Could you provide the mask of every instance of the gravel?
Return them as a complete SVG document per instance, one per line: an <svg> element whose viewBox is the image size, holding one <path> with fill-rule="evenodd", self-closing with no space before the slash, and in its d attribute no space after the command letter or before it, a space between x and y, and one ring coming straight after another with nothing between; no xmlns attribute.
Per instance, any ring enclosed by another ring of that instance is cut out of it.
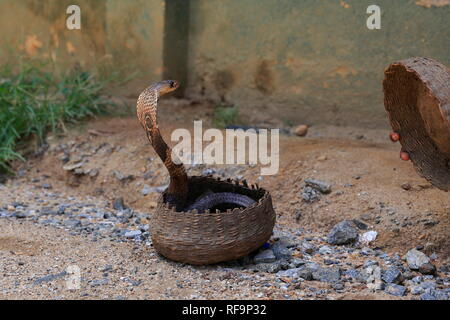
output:
<svg viewBox="0 0 450 320"><path fill-rule="evenodd" d="M397 254L390 255L376 248L355 244L358 238L358 230L364 230L364 226L350 220L345 220L336 225L327 236L317 233L309 233L303 229L274 230L274 234L266 247L239 260L201 269L179 264L166 260L155 253L153 248L144 255L144 260L153 259L166 266L177 265L177 270L193 270L193 272L218 272L221 276L228 272L233 273L223 281L236 280L236 287L250 281L254 288L272 288L286 293L304 293L302 297L313 298L325 298L331 293L343 293L364 290L384 290L391 295L400 297L408 295L413 298L445 300L449 295L444 289L450 279L443 277L449 270L448 266L441 266L439 272L444 273L441 278L436 278L436 270L430 259L421 252L414 249L407 254L406 265ZM88 237L90 241L106 241L130 243L136 245L129 251L134 251L138 248L151 248L151 228L148 222L149 214L136 211L126 207L122 197L115 198L112 207L110 202L96 203L71 197L62 196L39 188L40 195L34 197L33 203L9 202L0 207L0 216L7 220L16 220L65 229L70 235ZM120 281L126 285L127 290L141 287L146 280L137 278L138 270L133 270L128 276L123 277L123 269L127 264L104 260L101 265L95 268L98 274L83 273L92 280L83 280L86 286L95 290L117 286L116 274L120 275ZM64 271L47 268L47 275L29 277L35 285L49 283L56 284L58 279L64 279L67 275ZM153 283L159 274L150 268L146 273L152 280L146 279ZM22 261L16 261L15 266L30 266L30 261ZM320 282L328 284L327 289L315 288ZM182 283L177 288L189 288L190 284ZM80 292L80 296L89 296L93 293ZM205 281L212 281L205 274ZM165 293L163 297L168 297L171 293Z"/></svg>

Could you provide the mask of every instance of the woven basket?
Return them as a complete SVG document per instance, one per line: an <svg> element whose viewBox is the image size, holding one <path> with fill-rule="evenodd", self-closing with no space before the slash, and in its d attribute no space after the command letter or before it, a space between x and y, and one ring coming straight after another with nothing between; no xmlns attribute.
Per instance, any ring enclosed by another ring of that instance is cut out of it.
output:
<svg viewBox="0 0 450 320"><path fill-rule="evenodd" d="M156 212L151 218L152 236L153 245L160 254L172 260L195 265L211 264L240 258L261 247L271 237L276 218L270 194L265 190L256 186L249 187L245 181L241 182L224 181L210 177L200 177L194 176L189 178L189 197L188 202L192 202L199 196L208 190L215 192L232 192L242 194L254 199L256 203L244 209L240 208L229 209L223 212L215 212L197 213L196 210L188 212L177 212L164 202L165 192L160 196Z"/></svg>
<svg viewBox="0 0 450 320"><path fill-rule="evenodd" d="M389 115L391 125L394 131L400 134L402 147L409 155L417 171L433 185L445 191L450 190L450 71L446 66L434 60L426 58L412 58L389 65L385 73L385 78L383 83L385 99L385 107Z"/></svg>

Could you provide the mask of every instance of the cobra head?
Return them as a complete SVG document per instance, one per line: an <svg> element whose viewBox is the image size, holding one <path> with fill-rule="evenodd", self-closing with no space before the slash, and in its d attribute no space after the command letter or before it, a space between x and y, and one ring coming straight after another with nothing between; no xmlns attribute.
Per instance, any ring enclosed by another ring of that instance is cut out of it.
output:
<svg viewBox="0 0 450 320"><path fill-rule="evenodd" d="M158 91L160 97L161 96L175 90L179 87L179 82L175 80L165 80L158 82L153 85L153 88Z"/></svg>

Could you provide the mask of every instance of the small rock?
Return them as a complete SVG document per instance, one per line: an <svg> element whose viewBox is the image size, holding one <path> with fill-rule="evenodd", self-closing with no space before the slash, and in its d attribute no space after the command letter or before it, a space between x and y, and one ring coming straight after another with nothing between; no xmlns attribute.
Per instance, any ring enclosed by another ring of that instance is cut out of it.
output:
<svg viewBox="0 0 450 320"><path fill-rule="evenodd" d="M275 242L272 247L272 250L274 254L277 259L283 259L290 260L292 256L291 252L288 248L288 244L289 245L286 241L282 240L278 240L280 241Z"/></svg>
<svg viewBox="0 0 450 320"><path fill-rule="evenodd" d="M370 231L366 232L359 237L359 242L366 245L376 240L378 233L375 231Z"/></svg>
<svg viewBox="0 0 450 320"><path fill-rule="evenodd" d="M415 270L419 270L420 267L425 264L430 263L430 259L423 253L415 249L412 249L407 252L406 256L406 260L408 265L410 269Z"/></svg>
<svg viewBox="0 0 450 320"><path fill-rule="evenodd" d="M63 277L67 275L67 274L64 270L63 272L56 274L51 274L37 279L33 282L35 286L43 283L50 282Z"/></svg>
<svg viewBox="0 0 450 320"><path fill-rule="evenodd" d="M126 209L126 207L124 203L124 199L121 197L117 198L115 198L113 202L113 208L116 210L122 211Z"/></svg>
<svg viewBox="0 0 450 320"><path fill-rule="evenodd" d="M363 267L366 268L370 266L377 266L380 264L376 261L372 260L368 260L364 262Z"/></svg>
<svg viewBox="0 0 450 320"><path fill-rule="evenodd" d="M258 264L263 263L271 263L275 261L276 261L276 257L272 249L268 249L258 253L254 258L254 263Z"/></svg>
<svg viewBox="0 0 450 320"><path fill-rule="evenodd" d="M316 190L311 187L307 186L305 186L300 194L300 195L305 202L311 203L316 201L320 199L320 195L319 194Z"/></svg>
<svg viewBox="0 0 450 320"><path fill-rule="evenodd" d="M402 188L403 189L407 191L411 190L412 186L411 188L411 184L407 183L403 183L401 186Z"/></svg>
<svg viewBox="0 0 450 320"><path fill-rule="evenodd" d="M449 299L448 294L439 290L429 289L424 293L420 296L421 301L422 300L447 300Z"/></svg>
<svg viewBox="0 0 450 320"><path fill-rule="evenodd" d="M144 186L142 190L141 189L141 194L144 196L148 195L151 191L151 187L149 185L145 184L144 185Z"/></svg>
<svg viewBox="0 0 450 320"><path fill-rule="evenodd" d="M277 273L281 268L280 264L277 262L273 262L275 263L261 263L256 265L255 268L257 270L262 272L273 273Z"/></svg>
<svg viewBox="0 0 450 320"><path fill-rule="evenodd" d="M351 279L361 282L366 282L367 278L366 274L355 269L352 269L345 271L344 274L345 275Z"/></svg>
<svg viewBox="0 0 450 320"><path fill-rule="evenodd" d="M411 286L410 290L411 294L416 295L422 294L424 291L424 289L422 287L418 286Z"/></svg>
<svg viewBox="0 0 450 320"><path fill-rule="evenodd" d="M436 289L436 282L432 281L425 281L420 284L420 287L425 290L428 289Z"/></svg>
<svg viewBox="0 0 450 320"><path fill-rule="evenodd" d="M324 194L328 194L331 193L331 186L330 184L319 180L311 179L305 179L305 184L310 187L314 188L314 189L319 191Z"/></svg>
<svg viewBox="0 0 450 320"><path fill-rule="evenodd" d="M313 280L313 270L315 270L315 269L308 265L306 265L301 267L300 267L298 271L297 272L298 277L299 277L307 281L309 281Z"/></svg>
<svg viewBox="0 0 450 320"><path fill-rule="evenodd" d="M320 246L319 250L318 250L321 255L327 255L332 253L332 249L328 246L325 245L321 247Z"/></svg>
<svg viewBox="0 0 450 320"><path fill-rule="evenodd" d="M404 296L406 292L406 287L400 285L394 284L388 284L385 289L385 292L392 295L397 296Z"/></svg>
<svg viewBox="0 0 450 320"><path fill-rule="evenodd" d="M327 242L331 244L339 245L344 244L349 244L355 242L358 238L358 232L353 223L347 220L344 220L333 227L328 236Z"/></svg>
<svg viewBox="0 0 450 320"><path fill-rule="evenodd" d="M300 136L302 137L307 135L308 130L308 126L306 125L301 125L297 126L294 130L294 134L298 136Z"/></svg>
<svg viewBox="0 0 450 320"><path fill-rule="evenodd" d="M368 267L364 270L365 275L367 276L366 280L367 284L367 287L372 290L383 290L384 286L384 284L382 280L381 279L381 269L379 266L373 265Z"/></svg>
<svg viewBox="0 0 450 320"><path fill-rule="evenodd" d="M364 223L356 219L353 219L352 221L358 229L363 230L367 230L368 228L367 224Z"/></svg>
<svg viewBox="0 0 450 320"><path fill-rule="evenodd" d="M301 246L302 250L302 252L307 254L311 255L318 249L314 245L306 241L304 241Z"/></svg>
<svg viewBox="0 0 450 320"><path fill-rule="evenodd" d="M331 285L334 290L342 290L346 287L345 286L343 283L339 282L335 283L334 283Z"/></svg>
<svg viewBox="0 0 450 320"><path fill-rule="evenodd" d="M436 267L431 263L424 263L426 264L422 264L419 268L419 272L426 275L432 275L436 274Z"/></svg>
<svg viewBox="0 0 450 320"><path fill-rule="evenodd" d="M341 275L341 271L339 267L335 267L327 268L319 267L318 269L313 271L312 273L314 281L315 280L317 280L323 282L336 282L340 279Z"/></svg>
<svg viewBox="0 0 450 320"><path fill-rule="evenodd" d="M129 231L125 232L124 236L129 239L132 239L142 234L143 233L139 230L132 230L134 231Z"/></svg>
<svg viewBox="0 0 450 320"><path fill-rule="evenodd" d="M306 264L306 261L298 258L295 258L290 261L290 262L293 267L294 265L294 268L297 268L301 266Z"/></svg>
<svg viewBox="0 0 450 320"><path fill-rule="evenodd" d="M97 280L93 280L88 283L93 287L95 287L105 285L109 283L109 282L108 278L103 278L105 279Z"/></svg>
<svg viewBox="0 0 450 320"><path fill-rule="evenodd" d="M390 267L389 269L382 273L382 280L388 283L400 284L403 280L402 274L400 270L398 268L394 267Z"/></svg>
<svg viewBox="0 0 450 320"><path fill-rule="evenodd" d="M81 167L84 164L81 162L76 162L72 163L67 163L67 164L63 166L63 170L70 171L74 170Z"/></svg>
<svg viewBox="0 0 450 320"><path fill-rule="evenodd" d="M65 226L69 228L73 228L80 227L82 226L81 222L79 220L75 220L71 219L72 220L66 220L64 223Z"/></svg>
<svg viewBox="0 0 450 320"><path fill-rule="evenodd" d="M134 175L130 174L129 175L125 175L119 171L115 170L114 172L113 170L113 174L116 178L118 180L121 182L124 182L132 180L135 178Z"/></svg>
<svg viewBox="0 0 450 320"><path fill-rule="evenodd" d="M298 278L299 276L299 271L302 269L300 268L293 268L291 269L279 271L277 272L277 276L281 277L294 278Z"/></svg>
<svg viewBox="0 0 450 320"><path fill-rule="evenodd" d="M24 212L15 212L13 215L15 218L20 219L26 218L28 215Z"/></svg>

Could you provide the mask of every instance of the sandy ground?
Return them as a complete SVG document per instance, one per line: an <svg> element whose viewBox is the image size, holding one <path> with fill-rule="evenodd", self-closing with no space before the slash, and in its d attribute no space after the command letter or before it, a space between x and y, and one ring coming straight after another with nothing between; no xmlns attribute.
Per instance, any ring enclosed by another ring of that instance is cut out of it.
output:
<svg viewBox="0 0 450 320"><path fill-rule="evenodd" d="M273 176L260 176L260 168L247 166L215 167L215 174L245 178L250 182L256 182L271 192L277 216L277 231L294 234L298 241L307 236L317 237L319 247L324 237L335 224L345 219L359 219L378 232L378 238L370 247L402 256L411 248L423 245L425 254L434 255L433 262L438 268L449 262L450 195L432 187L427 181L418 176L411 163L400 161L398 156L399 146L388 141L388 130L367 130L347 127L311 126L307 137L280 135L280 172ZM185 299L206 298L233 299L238 298L279 299L298 298L321 299L389 299L394 297L383 292L374 293L361 284L350 284L345 291L327 291L329 285L315 281L298 283L285 282L274 275L233 268L227 265L194 267L169 261L158 255L150 244L131 242L118 242L100 238L93 241L86 235L74 234L63 228L38 224L26 219L0 219L0 269L2 273L0 298L74 299ZM0 188L0 206L6 207L14 202L25 202L32 206L45 184L62 197L71 197L109 205L116 197L123 197L126 205L137 211L151 214L158 196L157 192L142 193L143 188L164 186L168 182L166 170L156 157L135 117L125 118L102 118L73 129L64 136L49 138L49 149L42 156L31 158L26 164L17 164L18 177ZM203 119L205 128L210 126L211 108L182 100L161 102L160 125L166 138L174 127L192 129L193 119ZM331 183L332 193L313 203L304 202L300 195L305 177L319 179ZM66 285L67 275L61 274L70 265L76 265L81 269L82 285L79 290L68 290ZM189 168L189 174L201 174L207 167L201 165ZM83 162L77 173L62 167ZM363 257L352 257L354 264L363 263ZM52 201L43 196L39 200L52 206ZM61 160L68 155L67 164ZM51 279L40 279L53 274Z"/></svg>

